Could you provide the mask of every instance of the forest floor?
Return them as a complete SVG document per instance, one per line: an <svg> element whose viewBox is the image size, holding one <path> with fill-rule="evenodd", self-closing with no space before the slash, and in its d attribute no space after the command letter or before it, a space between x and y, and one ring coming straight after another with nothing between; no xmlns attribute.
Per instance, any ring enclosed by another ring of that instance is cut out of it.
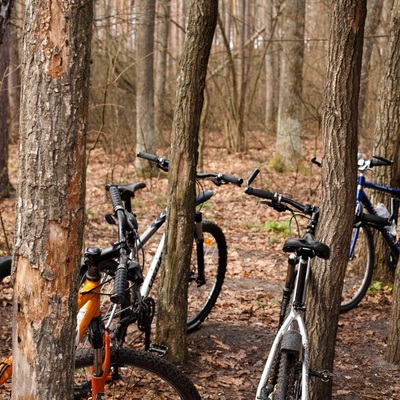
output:
<svg viewBox="0 0 400 400"><path fill-rule="evenodd" d="M189 359L183 368L197 386L203 399L240 400L254 399L257 385L277 324L281 292L286 266L285 257L281 250L284 236L279 230L291 216L287 214L278 214L264 205L259 205L256 198L245 195L243 189L230 185L218 187L205 183L205 187L216 193L203 210L206 219L214 220L224 231L228 245L228 269L222 292L213 311L199 329L188 336ZM333 384L333 398L340 400L382 399L400 399L400 367L387 363L384 358L391 304L391 292L383 289L370 291L358 308L340 317L336 350ZM205 150L203 171L228 173L246 179L254 168L260 168L261 173L252 186L281 193L304 202L319 204L320 189L318 169L308 162L313 155L320 156L320 151L312 139L307 141L309 152L304 152L304 167L301 172L278 173L267 167L273 152L273 141L261 139L254 133L250 138L251 148L245 154L227 154L222 147L218 136L209 139ZM87 176L87 221L85 231L85 244L103 246L113 241L115 232L104 220L104 214L109 211L109 201L104 190L104 183L125 183L137 180L134 174L134 157L117 151L113 155L97 149L91 153ZM146 181L147 187L135 199L135 210L139 219L139 230L147 226L165 206L167 182L164 175ZM12 288L4 283L0 289L0 355L10 355L11 308ZM11 242L14 228L15 198L0 201L0 208L3 227L0 231L0 255L8 253L5 237ZM12 145L10 153L10 172L12 181L16 186L17 160L17 148ZM5 399L5 393L0 390L0 399ZM160 150L159 155L168 155ZM125 168L123 162L129 162Z"/></svg>

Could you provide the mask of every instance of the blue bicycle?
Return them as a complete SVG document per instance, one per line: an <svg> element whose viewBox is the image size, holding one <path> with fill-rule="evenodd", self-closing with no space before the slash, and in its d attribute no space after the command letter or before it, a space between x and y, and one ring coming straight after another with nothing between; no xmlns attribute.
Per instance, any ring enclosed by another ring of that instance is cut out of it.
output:
<svg viewBox="0 0 400 400"><path fill-rule="evenodd" d="M356 307L364 297L371 284L375 260L375 249L372 228L381 233L388 246L386 257L387 266L391 269L395 269L400 252L400 244L397 238L396 231L400 194L400 188L391 187L367 181L366 176L367 172L378 166L390 166L394 162L375 154L372 159L364 159L359 153L358 160L358 168L359 174L357 182L356 207L356 215L350 249L349 260L345 275L340 312L346 312ZM365 189L371 189L391 194L390 211L381 203L374 206L371 202ZM313 162L319 164L313 158Z"/></svg>

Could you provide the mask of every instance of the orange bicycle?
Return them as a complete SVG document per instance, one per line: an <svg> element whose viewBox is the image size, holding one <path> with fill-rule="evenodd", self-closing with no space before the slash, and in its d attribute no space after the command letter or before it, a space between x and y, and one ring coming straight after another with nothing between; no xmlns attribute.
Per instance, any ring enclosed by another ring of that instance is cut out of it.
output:
<svg viewBox="0 0 400 400"><path fill-rule="evenodd" d="M84 259L85 272L78 294L78 316L77 320L74 399L154 399L158 398L192 400L196 400L201 398L195 386L179 368L151 352L136 350L122 347L128 326L132 321L130 315L124 315L124 303L131 302L141 283L141 271L136 260L131 256L135 254L136 232L135 216L123 208L120 194L116 186L107 186L110 194L118 227L118 242L113 245L113 250L118 256L119 264L115 267L116 260L110 259L110 248L106 252L92 246L86 249ZM0 387L11 377L12 357L0 363ZM106 318L102 315L101 300L103 296L109 297L114 306L111 312ZM107 274L113 281L113 293L106 293L103 288L110 282L102 280L102 272L111 270L116 272ZM11 259L0 261L2 271L11 266ZM121 314L115 327L109 329L116 313ZM135 282L132 287L128 287L128 281ZM6 390L11 398L11 388ZM128 312L132 314L132 307L128 307ZM137 309L146 305L138 304Z"/></svg>

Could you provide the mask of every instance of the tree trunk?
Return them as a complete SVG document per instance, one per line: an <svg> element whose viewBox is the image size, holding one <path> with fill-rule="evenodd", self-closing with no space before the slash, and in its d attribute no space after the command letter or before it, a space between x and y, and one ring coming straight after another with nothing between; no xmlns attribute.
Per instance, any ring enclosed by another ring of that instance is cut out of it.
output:
<svg viewBox="0 0 400 400"><path fill-rule="evenodd" d="M367 13L365 33L361 80L359 107L359 126L360 134L364 134L364 129L367 128L367 116L368 110L366 110L368 91L368 83L370 75L372 53L374 46L375 37L377 33L379 25L381 21L381 17L383 4L383 0L374 0L370 2Z"/></svg>
<svg viewBox="0 0 400 400"><path fill-rule="evenodd" d="M18 180L18 198L16 222L14 264L13 341L13 399L73 399L74 341L76 318L77 275L80 263L84 217L85 175L85 147L87 126L90 53L93 1L54 1L36 0L27 4L24 32L21 113L21 129Z"/></svg>
<svg viewBox="0 0 400 400"><path fill-rule="evenodd" d="M400 60L400 0L395 0L393 6L391 20L388 52L385 63L385 69L380 88L380 108L378 114L376 129L376 138L379 134L380 141L387 140L386 147L390 153L385 156L393 154L393 158L397 162L392 170L390 183L394 184L394 177L398 177L399 171L398 163L399 159L400 123L400 70L399 66ZM386 359L400 365L400 321L399 317L400 311L400 269L398 263L395 278L392 311L389 326L389 335L385 355Z"/></svg>
<svg viewBox="0 0 400 400"><path fill-rule="evenodd" d="M9 143L16 143L18 138L19 130L20 104L21 89L20 66L19 41L20 30L14 26L9 26L9 41L10 43L8 51L10 71L8 77L8 90L9 112ZM20 12L22 17L22 13L17 9L21 7L16 6L15 9L16 13Z"/></svg>
<svg viewBox="0 0 400 400"><path fill-rule="evenodd" d="M218 13L218 2L211 0L193 0L190 7L188 27L178 76L177 93L171 142L171 158L168 188L169 192L167 208L168 209L165 252L158 300L157 339L168 346L171 360L178 363L184 361L187 355L186 335L188 274L193 240L197 151L199 129L204 96L205 81L209 56Z"/></svg>
<svg viewBox="0 0 400 400"><path fill-rule="evenodd" d="M8 88L9 60L8 53L10 36L9 33L9 28L3 37L3 43L0 47L0 126L0 198L9 197L14 190L10 182L8 172L8 139L9 131L8 127L9 113Z"/></svg>
<svg viewBox="0 0 400 400"><path fill-rule="evenodd" d="M2 42L6 27L7 24L11 14L11 8L12 10L14 0L1 0L0 3L0 45Z"/></svg>
<svg viewBox="0 0 400 400"><path fill-rule="evenodd" d="M331 27L328 60L328 66L324 94L323 130L324 136L322 170L322 212L316 239L330 245L332 255L328 261L316 260L312 268L308 297L307 324L310 341L310 366L313 371L333 370L333 366L342 284L348 259L347 255L354 218L355 188L357 161L357 139L358 101L361 67L363 34L366 11L366 0L346 0L331 3ZM313 377L310 381L311 399L328 400L332 398L332 380L326 383Z"/></svg>
<svg viewBox="0 0 400 400"><path fill-rule="evenodd" d="M158 138L162 139L163 128L166 124L166 120L165 115L167 102L166 101L167 64L167 56L171 8L170 4L171 0L163 0L157 2L158 12L157 36L156 40L157 44L156 54L155 95L155 126Z"/></svg>
<svg viewBox="0 0 400 400"><path fill-rule="evenodd" d="M155 0L141 0L136 2L138 17L138 22L136 28L136 152L141 151L151 153L155 153L156 140L154 114L154 84L153 80L154 38ZM146 161L140 158L136 158L135 164L137 173L142 174L151 169L150 164Z"/></svg>
<svg viewBox="0 0 400 400"><path fill-rule="evenodd" d="M389 34L389 45L387 54L384 65L384 74L380 83L379 96L379 108L376 120L374 139L373 153L385 157L394 161L393 166L388 168L382 167L375 168L372 174L372 179L376 182L383 185L388 185L399 186L400 182L399 177L400 167L399 169L400 157L399 147L400 141L400 130L398 126L400 122L399 94L400 74L399 68L400 52L399 44L400 36L398 29L400 28L399 16L395 12L399 13L398 6L396 1L393 7L392 12L391 30ZM386 259L386 254L389 249L380 234L374 234L375 248L375 278L385 282L394 282L394 269L387 268ZM388 210L391 196L378 191L371 191L371 201L375 204L381 202L387 205Z"/></svg>
<svg viewBox="0 0 400 400"><path fill-rule="evenodd" d="M274 25L274 0L268 0L265 5L266 37L269 41L265 44L268 48L265 58L265 68L266 90L265 94L266 96L266 101L265 110L266 114L265 121L266 133L275 136L276 132L277 119L276 117L278 106L277 97L278 99L277 75L277 64L276 47L275 49L273 38L275 30Z"/></svg>
<svg viewBox="0 0 400 400"><path fill-rule="evenodd" d="M281 69L280 74L279 103L277 127L277 134L275 154L273 162L272 162L276 169L297 168L301 160L301 140L302 118L302 95L303 77L302 77L304 54L305 0L289 0L285 2L285 8L283 12L283 33Z"/></svg>

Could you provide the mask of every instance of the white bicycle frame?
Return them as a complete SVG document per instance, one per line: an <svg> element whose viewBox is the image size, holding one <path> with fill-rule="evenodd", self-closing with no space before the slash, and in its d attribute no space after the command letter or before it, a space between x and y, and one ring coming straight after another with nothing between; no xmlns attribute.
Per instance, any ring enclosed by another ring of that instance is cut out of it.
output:
<svg viewBox="0 0 400 400"><path fill-rule="evenodd" d="M297 310L293 307L294 301L297 297L299 273L297 272L292 300L290 306L291 307L290 312L279 329L275 337L262 374L259 382L255 399L258 400L263 399L262 394L263 389L266 385L273 366L273 362L282 340L284 333L293 328L293 322L296 321L298 326L298 330L302 339L302 363L301 400L308 400L309 363L309 344L307 332L304 320L305 309ZM302 299L302 304L305 304L306 289L311 265L311 259L308 258L306 275L303 288ZM301 265L301 257L298 265Z"/></svg>
<svg viewBox="0 0 400 400"><path fill-rule="evenodd" d="M142 298L147 297L150 291L156 277L159 269L161 265L162 253L164 247L165 241L165 233L163 233L155 254L153 258L143 283L141 286L140 291ZM162 212L154 223L141 235L138 241L137 246L139 251L144 245L154 234L161 226L165 221L166 215L166 211Z"/></svg>

